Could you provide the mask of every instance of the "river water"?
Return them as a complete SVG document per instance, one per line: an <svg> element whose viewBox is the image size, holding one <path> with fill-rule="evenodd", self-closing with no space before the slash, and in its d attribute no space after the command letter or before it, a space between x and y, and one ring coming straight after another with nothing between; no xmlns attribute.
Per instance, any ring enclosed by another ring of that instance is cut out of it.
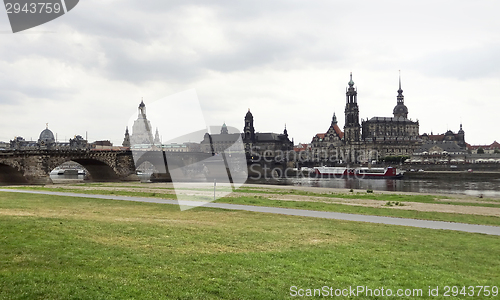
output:
<svg viewBox="0 0 500 300"><path fill-rule="evenodd" d="M480 181L457 179L399 179L332 179L322 178L318 179L308 178L300 178L292 179L285 179L281 184L302 186L321 187L328 187L332 188L372 190L409 192L422 193L455 194L460 194L464 195L490 197L500 198L500 179L490 179Z"/></svg>

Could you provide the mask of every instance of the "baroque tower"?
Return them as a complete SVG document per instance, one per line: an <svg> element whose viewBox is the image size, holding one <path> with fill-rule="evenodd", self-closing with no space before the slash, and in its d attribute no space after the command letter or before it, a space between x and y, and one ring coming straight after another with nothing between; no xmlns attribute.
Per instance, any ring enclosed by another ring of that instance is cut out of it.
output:
<svg viewBox="0 0 500 300"><path fill-rule="evenodd" d="M243 140L245 147L245 151L250 154L253 145L255 142L255 131L253 123L253 116L249 108L248 111L245 117L245 126L243 132Z"/></svg>
<svg viewBox="0 0 500 300"><path fill-rule="evenodd" d="M345 117L344 136L344 140L346 144L348 144L359 141L360 137L360 131L359 114L359 110L357 102L357 89L354 88L354 83L352 79L352 71L350 77L349 86L346 90L346 98Z"/></svg>
<svg viewBox="0 0 500 300"><path fill-rule="evenodd" d="M399 86L397 100L397 104L394 108L393 112L394 118L402 118L407 119L408 113L408 108L405 106L404 101L403 91L401 88L401 77L399 73Z"/></svg>

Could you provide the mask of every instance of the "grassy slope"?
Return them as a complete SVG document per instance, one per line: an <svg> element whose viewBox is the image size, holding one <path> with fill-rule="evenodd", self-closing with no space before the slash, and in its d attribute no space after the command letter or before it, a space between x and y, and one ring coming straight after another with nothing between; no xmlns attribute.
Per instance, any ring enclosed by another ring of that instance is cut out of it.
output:
<svg viewBox="0 0 500 300"><path fill-rule="evenodd" d="M306 288L319 288L325 285L345 288L349 286L364 285L374 288L422 288L426 294L428 286L461 285L500 285L500 239L493 236L382 225L202 208L179 212L177 206L93 199L23 194L0 193L0 298L15 299L279 299L288 298L290 285ZM355 299L374 299L359 297Z"/></svg>

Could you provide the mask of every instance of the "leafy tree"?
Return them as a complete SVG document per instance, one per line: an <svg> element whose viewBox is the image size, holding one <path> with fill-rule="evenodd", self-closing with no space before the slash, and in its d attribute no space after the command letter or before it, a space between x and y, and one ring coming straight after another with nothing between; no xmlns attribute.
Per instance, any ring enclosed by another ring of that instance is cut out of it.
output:
<svg viewBox="0 0 500 300"><path fill-rule="evenodd" d="M481 146L479 149L478 147L477 153L480 154L484 154L485 152L483 148Z"/></svg>

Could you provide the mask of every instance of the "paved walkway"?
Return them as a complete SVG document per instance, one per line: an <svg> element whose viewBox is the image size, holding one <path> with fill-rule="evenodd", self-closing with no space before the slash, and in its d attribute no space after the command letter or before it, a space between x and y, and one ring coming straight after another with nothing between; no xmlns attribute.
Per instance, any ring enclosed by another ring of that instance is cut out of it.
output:
<svg viewBox="0 0 500 300"><path fill-rule="evenodd" d="M480 225L435 221L411 219L388 217L329 212L307 210L257 206L206 202L202 205L205 207L216 208L278 214L287 215L309 217L344 220L405 226L434 229L451 230L500 236L500 226L494 226ZM16 190L11 189L0 189L0 192L9 192L66 196L89 198L132 201L190 206L200 206L200 202L196 201L181 201L153 198L106 195L87 194L43 191Z"/></svg>

